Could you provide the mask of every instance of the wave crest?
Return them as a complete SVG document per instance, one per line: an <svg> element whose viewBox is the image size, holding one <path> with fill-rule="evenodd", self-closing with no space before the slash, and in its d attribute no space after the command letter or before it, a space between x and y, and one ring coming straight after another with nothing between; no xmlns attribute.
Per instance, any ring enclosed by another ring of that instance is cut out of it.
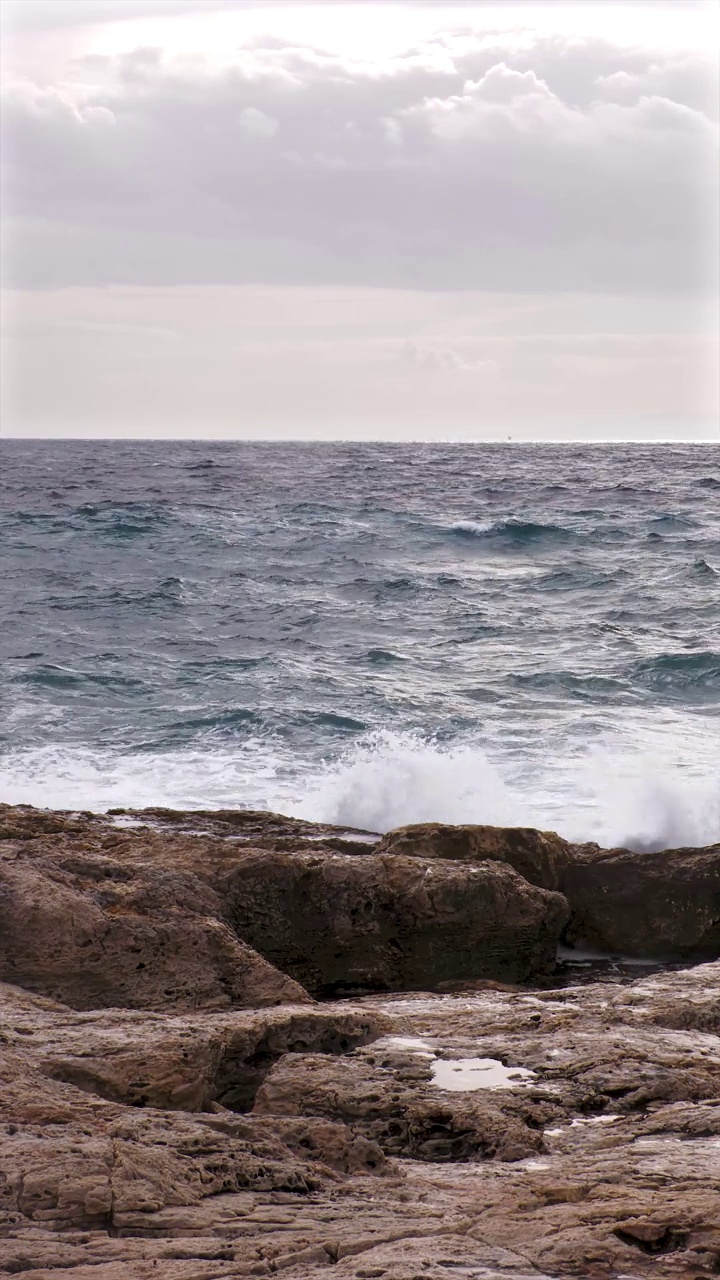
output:
<svg viewBox="0 0 720 1280"><path fill-rule="evenodd" d="M574 537L573 531L562 525L538 523L513 519L497 521L488 521L462 520L447 526L447 530L452 536L460 538L479 538L493 541L519 545L532 544L541 541L552 541L565 540Z"/></svg>
<svg viewBox="0 0 720 1280"><path fill-rule="evenodd" d="M715 778L688 774L669 753L661 760L655 754L631 753L615 740L581 756L552 760L544 771L527 765L520 775L475 742L446 744L414 734L382 732L369 735L321 773L292 812L297 816L379 831L421 821L537 827L556 830L568 839L643 850L708 844L720 838L720 785Z"/></svg>

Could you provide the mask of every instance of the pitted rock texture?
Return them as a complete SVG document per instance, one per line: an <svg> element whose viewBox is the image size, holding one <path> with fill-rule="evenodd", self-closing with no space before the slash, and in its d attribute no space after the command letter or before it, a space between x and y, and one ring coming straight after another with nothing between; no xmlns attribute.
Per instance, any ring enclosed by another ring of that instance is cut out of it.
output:
<svg viewBox="0 0 720 1280"><path fill-rule="evenodd" d="M622 849L604 850L593 844L572 845L554 833L527 828L503 828L473 825L417 824L388 832L377 845L376 852L418 857L471 861L490 858L509 863L532 884L561 892L568 901L571 917L564 936L567 942L625 956L663 959L712 960L720 956L720 843L709 847L636 852Z"/></svg>
<svg viewBox="0 0 720 1280"><path fill-rule="evenodd" d="M210 1280L282 1274L289 1280L566 1280L700 1280L720 1274L720 962L619 982L536 990L508 985L544 973L567 910L564 897L528 881L558 875L574 906L566 936L631 952L658 937L688 956L715 946L715 848L644 855L567 846L549 833L481 828L433 829L439 842L421 854L389 835L381 852L369 837L260 814L120 814L117 819L0 806L0 974L18 985L0 984L0 1274L42 1280ZM319 1005L266 958L271 946L282 948L284 965L318 992L385 985L406 990ZM408 991L424 976L448 994ZM241 923L269 950L262 959ZM512 860L526 858L524 880Z"/></svg>
<svg viewBox="0 0 720 1280"><path fill-rule="evenodd" d="M510 867L497 862L465 863L370 854L362 858L337 854L246 854L217 886L237 934L314 994L324 996L369 990L411 990L432 987L449 980L490 977L512 982L522 982L553 971L558 940L568 915L564 898L529 884Z"/></svg>
<svg viewBox="0 0 720 1280"><path fill-rule="evenodd" d="M349 1280L447 1280L452 1275L471 1280L698 1280L717 1275L720 1262L720 1040L715 1031L720 1000L720 963L639 980L631 985L603 984L536 993L495 989L454 996L420 994L250 1012L168 1014L115 1010L79 1013L14 987L0 988L4 1043L0 1063L0 1273L42 1280L211 1280L280 1274L291 1280L319 1280L326 1274ZM478 1056L533 1073L507 1088L450 1092L433 1083L433 1062L464 1062ZM250 1112L236 1113L216 1100L223 1076L260 1057L265 1071ZM69 1083L79 1062L85 1065L82 1081Z"/></svg>
<svg viewBox="0 0 720 1280"><path fill-rule="evenodd" d="M428 823L405 826L392 831L383 837L377 847L377 852L428 858L439 858L469 862L495 860L508 863L530 883L549 890L561 890L564 867L574 859L572 846L555 833L539 831L533 828L508 828L478 825L456 825Z"/></svg>
<svg viewBox="0 0 720 1280"><path fill-rule="evenodd" d="M595 846L578 847L574 860L564 868L561 885L571 905L572 917L568 938L630 956L711 960L720 956L720 843L701 849L687 848L641 853L620 849L603 851Z"/></svg>
<svg viewBox="0 0 720 1280"><path fill-rule="evenodd" d="M428 989L450 981L489 977L512 982L530 981L553 972L558 941L568 914L564 898L529 883L509 865L496 861L465 862L375 853L373 843L352 843L352 851L340 853L328 845L329 829L305 834L306 850L284 847L310 825L268 815L249 814L247 824L224 812L214 819L207 815L182 815L178 830L164 810L117 818L134 825L117 827L109 818L0 808L0 924L4 923L5 946L0 935L0 976L80 1008L119 1006L143 1008L256 1006L304 998L299 986L320 997L377 990ZM160 827L145 825L150 813L163 818ZM265 845L260 849L246 842L248 831ZM201 824L197 834L187 830L190 819ZM246 833L239 842L232 833L237 827Z"/></svg>
<svg viewBox="0 0 720 1280"><path fill-rule="evenodd" d="M381 905L386 887L394 891L387 859L396 863L401 895L409 892L410 872L399 870L412 859L449 885L471 875L460 867L482 871L490 887L490 864L504 864L533 886L562 894L568 903L564 942L628 957L705 961L720 956L720 846L643 853L571 844L554 833L525 828L422 824L387 833L384 837L270 814L243 811L179 812L162 809L117 812L115 818L90 814L60 813L0 805L0 849L62 867L60 856L85 860L94 855L140 869L147 878L152 870L193 877L194 891L211 890L209 916L222 922L246 920L257 939L264 938L261 916L238 900L224 901L234 882L253 878L263 853L267 858L267 912L278 920L283 915L282 895L270 884L292 854L312 869L309 880L345 879L349 887L355 875L360 894L369 877L361 868L371 859L386 859L383 873L377 861L377 901L385 921L363 920L356 902L337 924L347 934L347 918L357 938L360 970L366 969L369 990L397 983L407 987L407 965L402 956L395 966L385 954L372 975L362 957L362 934L374 931L381 951L387 937L403 947L396 930L385 931L389 913ZM323 964L327 974L307 972L306 942L298 929L298 969L289 964L288 972L323 995L341 991L329 951ZM430 955L420 983L426 987L470 976L464 964L452 975ZM525 973L531 981L547 969L546 929L535 952L525 950ZM472 976L523 981L523 961L510 970L500 949L500 965L495 972L481 964ZM277 958L238 928L241 937L274 962ZM352 957L345 938L338 957ZM348 866L343 878L330 868ZM307 920L299 902L297 920ZM333 923L320 919L321 932ZM354 977L346 989L359 989Z"/></svg>
<svg viewBox="0 0 720 1280"><path fill-rule="evenodd" d="M134 1008L204 1008L255 1007L309 999L301 987L238 939L222 917L222 908L213 890L192 874L150 866L130 867L108 857L73 849L34 847L35 842L5 840L0 842L0 978L54 998L79 1009L119 1006Z"/></svg>

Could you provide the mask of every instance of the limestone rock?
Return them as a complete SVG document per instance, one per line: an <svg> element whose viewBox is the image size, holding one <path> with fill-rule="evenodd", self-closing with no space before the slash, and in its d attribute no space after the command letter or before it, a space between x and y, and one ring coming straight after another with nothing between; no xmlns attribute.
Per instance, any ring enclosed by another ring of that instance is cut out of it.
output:
<svg viewBox="0 0 720 1280"><path fill-rule="evenodd" d="M311 847L347 852L366 853L379 838L378 834L356 829L348 829L268 812L242 809L181 811L158 807L149 807L141 810L114 809L109 811L110 816L131 822L135 826L146 825L151 828L200 836L229 838L241 846L289 851Z"/></svg>
<svg viewBox="0 0 720 1280"><path fill-rule="evenodd" d="M0 978L82 1009L121 1006L132 1008L220 1008L247 1005L257 1007L308 998L299 986L238 939L222 919L221 906L210 888L190 874L149 867L132 868L95 854L57 851L53 856L34 856L30 846L0 844Z"/></svg>
<svg viewBox="0 0 720 1280"><path fill-rule="evenodd" d="M353 1005L296 1006L255 1012L153 1013L118 1009L79 1013L15 987L0 989L4 1041L0 1055L0 1271L41 1280L232 1280L281 1273L287 1280L320 1280L331 1268L342 1280L704 1280L720 1267L720 1038L706 1027L720 1004L720 963L643 978L631 984L597 984L541 992L490 989L470 994L367 997ZM495 1087L447 1089L436 1065L479 1059L503 1063L507 1077ZM224 1109L217 1093L243 1063L267 1072L243 1114ZM53 1073L58 1063L85 1061L95 1076L80 1087ZM173 1068L189 1087L183 1098L167 1090Z"/></svg>
<svg viewBox="0 0 720 1280"><path fill-rule="evenodd" d="M553 970L557 942L568 915L563 897L530 885L510 867L493 861L471 864L447 861L428 861L389 854L363 857L304 853L247 853L216 887L238 935L315 995L378 989L395 990L432 989L445 980L489 977L519 983Z"/></svg>
<svg viewBox="0 0 720 1280"><path fill-rule="evenodd" d="M305 826L272 815L174 814L158 811L108 818L0 807L0 971L21 985L0 985L0 1273L49 1280L218 1280L277 1275L299 1280L446 1280L450 1274L477 1280L702 1280L720 1272L720 964L555 989L505 986L546 969L567 909L563 898L527 881L556 875L575 905L568 934L616 951L662 944L692 956L714 948L717 847L652 855L556 845L547 833L501 832L454 843L439 827L422 853L388 837L379 853L367 835ZM250 948L255 936L269 957L273 945L318 991L337 990L344 981L406 989L318 1005ZM407 989L422 979L435 993ZM233 1008L249 1000L268 1007Z"/></svg>
<svg viewBox="0 0 720 1280"><path fill-rule="evenodd" d="M454 825L435 823L407 825L387 833L377 846L377 852L428 858L450 859L465 862L496 860L507 863L529 882L549 890L561 890L563 870L573 857L572 846L555 833L520 827L509 828L483 825Z"/></svg>
<svg viewBox="0 0 720 1280"><path fill-rule="evenodd" d="M567 936L570 941L629 956L710 960L720 957L720 843L702 849L688 848L639 853L621 849L602 850L593 845L577 849L575 859L565 866L561 883L571 905L572 917Z"/></svg>

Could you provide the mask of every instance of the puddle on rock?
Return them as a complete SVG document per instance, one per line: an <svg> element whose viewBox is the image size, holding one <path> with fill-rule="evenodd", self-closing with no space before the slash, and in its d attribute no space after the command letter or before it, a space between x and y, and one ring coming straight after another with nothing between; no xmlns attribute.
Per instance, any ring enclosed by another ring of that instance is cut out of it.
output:
<svg viewBox="0 0 720 1280"><path fill-rule="evenodd" d="M436 1051L425 1041L419 1038L402 1036L390 1036L385 1038L380 1042L376 1042L375 1048L380 1047L410 1052L419 1057L427 1057L434 1058Z"/></svg>
<svg viewBox="0 0 720 1280"><path fill-rule="evenodd" d="M515 1088L533 1083L537 1074L531 1070L519 1067L507 1067L498 1060L478 1058L468 1059L444 1059L434 1061L431 1067L434 1082L438 1087L450 1091L472 1091L482 1089L504 1089Z"/></svg>

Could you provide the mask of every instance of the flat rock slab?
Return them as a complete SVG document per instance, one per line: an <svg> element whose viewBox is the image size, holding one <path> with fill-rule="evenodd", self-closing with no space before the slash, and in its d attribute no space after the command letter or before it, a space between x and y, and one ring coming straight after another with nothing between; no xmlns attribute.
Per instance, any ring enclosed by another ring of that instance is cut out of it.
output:
<svg viewBox="0 0 720 1280"><path fill-rule="evenodd" d="M604 984L537 992L490 989L457 995L418 994L258 1011L177 1014L123 1010L79 1012L10 986L1 990L3 1048L0 1069L0 1271L55 1280L108 1280L287 1275L289 1280L319 1280L329 1269L344 1280L442 1280L458 1275L475 1280L559 1278L693 1280L716 1275L720 1262L720 963L622 985ZM499 1062L508 1087L478 1087L471 1071L462 1090L445 1089L436 1065Z"/></svg>

